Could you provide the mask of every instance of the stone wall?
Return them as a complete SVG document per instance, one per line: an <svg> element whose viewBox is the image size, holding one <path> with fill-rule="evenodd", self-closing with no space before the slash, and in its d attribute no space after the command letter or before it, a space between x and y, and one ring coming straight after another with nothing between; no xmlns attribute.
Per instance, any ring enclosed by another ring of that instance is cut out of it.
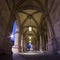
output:
<svg viewBox="0 0 60 60"><path fill-rule="evenodd" d="M0 53L9 53L11 51L11 47L12 45L10 39L8 39L8 36L6 36L7 31L8 33L7 28L10 18L10 13L9 9L5 0L0 0Z"/></svg>
<svg viewBox="0 0 60 60"><path fill-rule="evenodd" d="M53 26L54 31L56 40L58 41L56 41L57 43L57 48L59 52L60 50L60 0L49 0L48 3L48 9L50 16L51 21Z"/></svg>

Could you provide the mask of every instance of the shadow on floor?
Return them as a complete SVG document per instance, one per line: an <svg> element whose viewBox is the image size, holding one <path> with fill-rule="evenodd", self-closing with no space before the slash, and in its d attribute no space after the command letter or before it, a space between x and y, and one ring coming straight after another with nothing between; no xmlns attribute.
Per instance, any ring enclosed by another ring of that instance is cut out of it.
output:
<svg viewBox="0 0 60 60"><path fill-rule="evenodd" d="M47 54L43 55L44 54L40 55L42 54L38 55L40 54L36 55L27 55L15 54L11 55L5 54L0 54L0 60L60 60L60 55L59 54L57 55L49 54L51 55Z"/></svg>
<svg viewBox="0 0 60 60"><path fill-rule="evenodd" d="M13 56L11 55L6 54L2 53L4 54L0 54L0 60L13 60Z"/></svg>

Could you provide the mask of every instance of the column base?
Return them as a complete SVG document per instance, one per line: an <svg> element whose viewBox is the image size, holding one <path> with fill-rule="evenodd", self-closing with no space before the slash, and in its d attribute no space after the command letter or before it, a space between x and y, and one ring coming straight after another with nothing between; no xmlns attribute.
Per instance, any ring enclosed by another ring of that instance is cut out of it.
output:
<svg viewBox="0 0 60 60"><path fill-rule="evenodd" d="M43 50L41 49L39 49L40 53L43 53Z"/></svg>
<svg viewBox="0 0 60 60"><path fill-rule="evenodd" d="M52 39L48 41L48 52L51 54L57 54L56 43L56 42Z"/></svg>
<svg viewBox="0 0 60 60"><path fill-rule="evenodd" d="M51 55L53 53L53 49L52 40L49 40L48 43L48 51Z"/></svg>
<svg viewBox="0 0 60 60"><path fill-rule="evenodd" d="M12 52L15 53L19 53L19 46L18 45L14 45L12 48Z"/></svg>

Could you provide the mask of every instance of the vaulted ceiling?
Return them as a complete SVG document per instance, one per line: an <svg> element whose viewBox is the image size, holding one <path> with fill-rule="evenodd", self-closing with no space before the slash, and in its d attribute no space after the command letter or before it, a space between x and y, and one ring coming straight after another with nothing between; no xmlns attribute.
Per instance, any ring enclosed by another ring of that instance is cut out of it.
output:
<svg viewBox="0 0 60 60"><path fill-rule="evenodd" d="M7 27L6 28L8 28L8 29L6 30L11 30L11 28L11 26L12 26L14 21L17 20L19 21L19 26L20 24L21 30L22 30L24 35L27 35L24 37L28 37L28 35L33 35L31 36L36 37L36 34L39 33L40 25L41 21L45 20L43 19L44 17L44 12L46 9L46 5L48 1L49 0L5 0L5 5L8 7L3 11L7 11L5 10L9 9L6 14L7 14L8 18L7 16L8 19L10 17L9 21L7 18L6 21ZM30 32L29 33L28 29L30 25L32 27L32 31ZM15 17L19 16L18 17L18 18ZM9 29L8 26L9 27L10 27ZM2 0L2 2L3 2L3 1ZM6 16L6 15L5 14L5 16ZM9 17L9 15L10 15L10 16ZM9 24L10 24L10 25L9 25Z"/></svg>
<svg viewBox="0 0 60 60"><path fill-rule="evenodd" d="M29 38L29 36L34 37L32 38L34 41L34 38L38 38L37 35L38 34L39 36L40 32L40 25L42 24L40 24L44 17L45 4L44 6L42 5L46 3L44 2L46 1L33 0L24 0L17 3L20 3L18 4L17 4L15 10L14 9L15 13L14 11L15 15L16 18L16 14L19 18L17 19L19 20L19 24L23 33L23 34L27 41ZM28 30L30 26L31 28L32 26L32 31L31 32ZM21 3L22 3L22 4L21 5Z"/></svg>

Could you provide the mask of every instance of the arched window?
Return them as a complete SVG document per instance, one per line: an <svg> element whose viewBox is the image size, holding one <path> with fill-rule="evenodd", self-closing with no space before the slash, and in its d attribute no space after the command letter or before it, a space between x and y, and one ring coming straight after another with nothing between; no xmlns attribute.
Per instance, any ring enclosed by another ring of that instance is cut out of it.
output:
<svg viewBox="0 0 60 60"><path fill-rule="evenodd" d="M12 32L11 36L11 40L14 46L15 39L16 27L16 21L14 21Z"/></svg>

